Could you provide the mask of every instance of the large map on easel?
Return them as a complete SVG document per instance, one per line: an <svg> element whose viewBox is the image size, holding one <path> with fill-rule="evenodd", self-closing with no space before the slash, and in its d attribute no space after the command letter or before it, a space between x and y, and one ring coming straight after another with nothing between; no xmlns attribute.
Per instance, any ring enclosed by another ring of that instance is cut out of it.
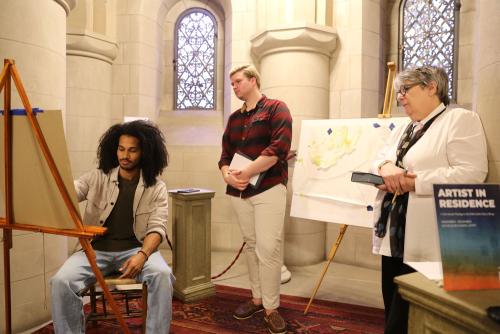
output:
<svg viewBox="0 0 500 334"><path fill-rule="evenodd" d="M291 208L291 216L296 217L343 224L371 227L373 223L373 205L377 190L374 186L350 182L351 171L361 171L368 172L373 161L378 153L384 146L392 131L399 127L408 124L409 119L405 117L391 118L309 120L302 122L298 153L293 174L293 194Z"/></svg>

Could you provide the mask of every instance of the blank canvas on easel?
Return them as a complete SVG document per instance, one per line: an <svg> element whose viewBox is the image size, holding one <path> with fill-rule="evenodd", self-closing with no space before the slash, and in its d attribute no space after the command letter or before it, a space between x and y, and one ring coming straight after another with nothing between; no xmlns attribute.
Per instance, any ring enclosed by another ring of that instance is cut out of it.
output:
<svg viewBox="0 0 500 334"><path fill-rule="evenodd" d="M13 135L13 189L14 219L17 224L28 224L61 229L74 229L75 225L64 202L29 123L27 116L23 115L12 115ZM38 112L36 116L60 174L76 210L78 210L77 199L72 177L63 127L61 111L57 110ZM0 216L5 216L4 199L5 195L4 160L4 148L2 143L0 147L1 164L0 169ZM4 116L0 115L0 137L3 143L4 129Z"/></svg>

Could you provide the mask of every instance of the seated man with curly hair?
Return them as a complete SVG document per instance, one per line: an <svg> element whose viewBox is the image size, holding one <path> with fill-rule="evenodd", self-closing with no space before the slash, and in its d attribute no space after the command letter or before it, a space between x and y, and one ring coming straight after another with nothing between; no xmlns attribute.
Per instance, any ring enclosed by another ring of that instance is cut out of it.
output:
<svg viewBox="0 0 500 334"><path fill-rule="evenodd" d="M148 310L146 328L148 333L168 333L172 314L172 285L174 278L171 270L160 254L157 249L166 235L166 224L168 212L168 196L166 186L159 176L168 163L168 156L163 135L157 127L148 122L140 120L127 123L113 125L101 137L97 152L98 168L84 175L74 182L79 201L88 200L84 216L84 224L103 226L107 228L107 233L91 241L96 254L97 265L104 275L118 271L122 273L121 278L134 278L148 285ZM84 252L80 251L73 254L63 265L51 280L52 316L56 333L85 333L85 326L82 298L79 293L96 280L95 276Z"/></svg>

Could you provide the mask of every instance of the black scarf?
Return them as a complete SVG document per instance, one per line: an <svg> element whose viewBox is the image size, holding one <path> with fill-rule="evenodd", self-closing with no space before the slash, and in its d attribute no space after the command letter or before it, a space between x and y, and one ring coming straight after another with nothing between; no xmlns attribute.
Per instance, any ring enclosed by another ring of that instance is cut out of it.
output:
<svg viewBox="0 0 500 334"><path fill-rule="evenodd" d="M381 210L381 215L375 226L375 236L382 238L386 235L387 223L390 214L390 238L391 256L394 257L402 258L404 253L404 244L405 234L406 216L409 194L409 192L399 195L388 193L383 198ZM402 160L411 147L422 137L437 117L441 115L446 109L445 108L432 118L419 130L413 136L414 124L410 123L406 129L398 145L397 152L396 166L403 168Z"/></svg>

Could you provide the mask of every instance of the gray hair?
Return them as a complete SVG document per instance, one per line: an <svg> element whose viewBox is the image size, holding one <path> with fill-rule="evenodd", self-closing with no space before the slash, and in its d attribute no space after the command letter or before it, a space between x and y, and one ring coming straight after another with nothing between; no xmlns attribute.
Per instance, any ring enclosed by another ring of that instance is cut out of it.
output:
<svg viewBox="0 0 500 334"><path fill-rule="evenodd" d="M238 66L232 69L229 76L230 78L236 73L242 71L243 73L248 79L255 78L257 86L260 90L260 75L256 68L252 65L248 64L246 65Z"/></svg>
<svg viewBox="0 0 500 334"><path fill-rule="evenodd" d="M437 92L436 94L441 102L445 105L449 105L450 101L448 94L448 76L443 68L434 66L423 66L405 70L399 73L396 77L394 83L394 87L397 93L402 85L420 84L424 87L435 81Z"/></svg>

